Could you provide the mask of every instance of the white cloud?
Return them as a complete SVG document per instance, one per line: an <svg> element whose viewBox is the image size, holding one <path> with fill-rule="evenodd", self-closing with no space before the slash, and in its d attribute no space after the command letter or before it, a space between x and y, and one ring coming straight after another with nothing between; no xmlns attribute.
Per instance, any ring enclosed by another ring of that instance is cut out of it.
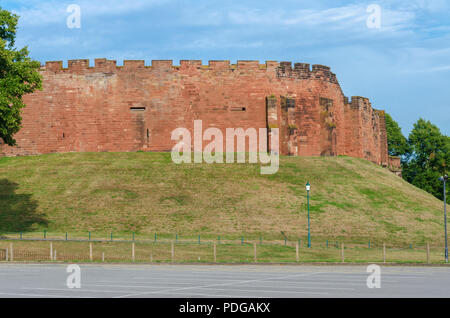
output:
<svg viewBox="0 0 450 318"><path fill-rule="evenodd" d="M318 8L285 8L281 5L271 10L264 8L254 8L243 5L224 7L219 11L209 7L201 6L197 8L189 8L182 11L180 24L184 26L222 27L228 29L239 26L245 34L249 28L268 31L283 30L290 33L295 31L300 32L307 30L308 34L324 32L345 32L345 42L354 38L367 37L370 31L366 25L366 21L370 14L366 12L367 4L354 4L324 9ZM388 7L382 7L382 27L377 33L383 36L402 36L414 27L415 12L406 10L395 10Z"/></svg>
<svg viewBox="0 0 450 318"><path fill-rule="evenodd" d="M170 0L135 0L131 1L117 0L104 0L100 1L86 0L77 1L72 0L70 1L33 1L31 4L27 2L27 6L22 5L20 9L12 10L16 13L19 14L21 18L20 23L24 26L40 26L64 22L69 14L65 11L70 4L75 3L81 7L81 16L99 17L103 17L107 20L107 16L119 15L123 15L134 12L138 12L152 7L170 2Z"/></svg>
<svg viewBox="0 0 450 318"><path fill-rule="evenodd" d="M419 11L438 12L444 10L448 10L450 7L450 5L447 0L397 0L394 2L391 0L384 0L380 2L382 5L387 7L394 6L401 10Z"/></svg>

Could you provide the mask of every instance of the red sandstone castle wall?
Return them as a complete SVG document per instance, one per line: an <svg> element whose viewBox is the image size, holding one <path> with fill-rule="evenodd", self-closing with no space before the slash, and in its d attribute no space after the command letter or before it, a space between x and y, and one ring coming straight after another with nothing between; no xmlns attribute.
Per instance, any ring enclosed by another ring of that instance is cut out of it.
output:
<svg viewBox="0 0 450 318"><path fill-rule="evenodd" d="M181 61L179 66L173 66L171 61L153 61L151 67L144 65L144 61L125 61L123 66L118 67L115 62L97 58L94 67L89 67L89 60L69 61L67 69L62 68L62 62L47 62L41 71L44 79L44 90L24 97L27 106L23 112L23 127L16 137L18 147L3 146L0 151L4 155L21 155L59 152L138 151L170 151L176 142L171 140L171 131L182 126L193 131L193 122L197 119L203 120L203 128L216 127L225 132L227 128L280 128L280 149L282 154L309 156L332 155L346 155L363 158L381 164L387 164L387 146L383 112L373 110L367 98L353 97L350 105L343 94L335 75L325 66L296 63L293 68L290 62L267 62L263 66L256 61L240 61L234 66L228 61L210 61L208 65L202 65L201 61Z"/></svg>
<svg viewBox="0 0 450 318"><path fill-rule="evenodd" d="M344 107L346 120L346 144L347 154L350 156L363 158L377 163L386 166L388 162L387 139L384 112L372 108L369 99L362 97L354 96L349 104L346 102Z"/></svg>

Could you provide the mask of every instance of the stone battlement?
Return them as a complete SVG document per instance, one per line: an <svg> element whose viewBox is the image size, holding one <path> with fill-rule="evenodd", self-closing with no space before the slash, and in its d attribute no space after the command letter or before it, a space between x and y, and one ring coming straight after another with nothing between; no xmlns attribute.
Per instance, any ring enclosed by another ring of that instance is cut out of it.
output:
<svg viewBox="0 0 450 318"><path fill-rule="evenodd" d="M333 83L338 83L337 79L335 74L330 71L330 67L316 64L312 66L312 71L309 63L295 63L292 69L292 62L281 62L277 69L277 73L278 77L283 77L303 79L318 79L327 81Z"/></svg>
<svg viewBox="0 0 450 318"><path fill-rule="evenodd" d="M65 72L70 71L81 71L100 72L107 71L111 72L125 70L136 70L140 69L153 70L170 70L175 71L189 69L207 70L252 71L276 71L278 77L305 79L316 79L328 81L334 83L338 83L336 75L330 71L330 67L321 65L312 65L304 63L295 63L293 68L291 62L285 62L267 61L261 65L259 61L247 60L238 60L236 64L231 64L230 60L210 60L207 65L204 65L201 60L181 60L179 65L174 65L172 60L152 60L150 65L145 65L145 60L123 60L123 66L117 66L117 60L95 59L94 67L90 66L90 62L88 59L68 60L68 68L63 68L63 61L47 61L41 70L56 72L61 71Z"/></svg>

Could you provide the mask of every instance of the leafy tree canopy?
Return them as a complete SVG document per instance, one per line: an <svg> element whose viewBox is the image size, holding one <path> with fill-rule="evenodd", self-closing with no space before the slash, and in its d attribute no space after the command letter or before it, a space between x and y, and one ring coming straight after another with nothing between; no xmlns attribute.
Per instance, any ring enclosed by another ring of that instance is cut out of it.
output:
<svg viewBox="0 0 450 318"><path fill-rule="evenodd" d="M387 113L385 113L386 128L387 134L388 149L389 155L394 156L404 156L409 153L409 148L408 141L402 133L401 129L397 122L393 120L391 116Z"/></svg>
<svg viewBox="0 0 450 318"><path fill-rule="evenodd" d="M403 163L403 176L407 181L420 188L432 194L438 198L443 199L443 183L437 179L443 175L448 174L448 165L450 161L450 137L442 134L438 127L434 125L429 121L420 118L414 125L413 129L410 134L408 139L408 143L411 151L409 155L408 160ZM449 197L446 202L450 202Z"/></svg>
<svg viewBox="0 0 450 318"><path fill-rule="evenodd" d="M38 71L40 67L40 63L32 60L29 56L29 52L27 47L20 49L15 48L15 41L18 21L19 17L11 12L4 10L0 6L0 137L7 145L16 145L13 135L19 131L21 127L21 110L25 105L22 100L23 95L31 93L37 89L41 89L42 85L41 77Z"/></svg>

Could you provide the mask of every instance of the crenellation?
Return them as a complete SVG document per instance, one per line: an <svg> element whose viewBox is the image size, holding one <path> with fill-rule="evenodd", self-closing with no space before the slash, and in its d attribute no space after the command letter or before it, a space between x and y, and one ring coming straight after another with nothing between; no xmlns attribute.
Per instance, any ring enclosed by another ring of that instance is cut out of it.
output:
<svg viewBox="0 0 450 318"><path fill-rule="evenodd" d="M47 61L45 64L45 70L52 71L58 71L63 69L63 61Z"/></svg>
<svg viewBox="0 0 450 318"><path fill-rule="evenodd" d="M258 70L259 68L259 61L242 60L238 60L237 63L237 69L240 70Z"/></svg>
<svg viewBox="0 0 450 318"><path fill-rule="evenodd" d="M229 60L212 60L208 61L208 65L203 65L201 60L181 60L179 66L173 65L173 60L152 60L151 66L145 66L145 60L123 60L123 66L117 65L117 61L104 58L97 58L93 67L89 67L89 60L85 59L68 60L68 68L63 68L63 61L51 61L47 62L40 69L50 71L78 72L89 69L93 72L98 71L112 73L118 70L124 71L131 70L137 71L149 68L155 70L165 70L163 71L194 69L205 71L209 70L232 71L238 70L248 72L262 71L275 74L276 77L283 78L304 79L302 80L314 79L326 81L337 84L336 74L329 72L330 67L319 65L313 65L312 71L309 63L296 63L292 68L292 62L288 62L266 61L264 65L255 60L240 60L235 64L231 64Z"/></svg>
<svg viewBox="0 0 450 318"><path fill-rule="evenodd" d="M299 79L307 79L311 78L311 73L310 64L306 63L295 63L293 72L295 77Z"/></svg>
<svg viewBox="0 0 450 318"><path fill-rule="evenodd" d="M292 62L281 62L277 70L277 78L290 78L306 80L312 79L326 81L334 84L338 84L337 78L335 74L330 71L330 67L316 64L312 66L312 71L309 63L295 63L294 68L292 68Z"/></svg>
<svg viewBox="0 0 450 318"><path fill-rule="evenodd" d="M124 69L128 69L135 70L141 68L145 68L145 61L143 60L124 60L123 67Z"/></svg>
<svg viewBox="0 0 450 318"><path fill-rule="evenodd" d="M342 97L344 98L344 105L348 105L349 103L349 98L346 96Z"/></svg>
<svg viewBox="0 0 450 318"><path fill-rule="evenodd" d="M287 78L291 78L292 76L292 62L284 61L282 62L280 62L280 66L277 69L277 77L281 78L283 77Z"/></svg>
<svg viewBox="0 0 450 318"><path fill-rule="evenodd" d="M330 76L329 81L332 83L338 83L337 77L335 73L330 72Z"/></svg>
<svg viewBox="0 0 450 318"><path fill-rule="evenodd" d="M312 71L314 78L322 80L333 83L337 83L337 79L335 74L331 72L330 67L316 64L312 66Z"/></svg>
<svg viewBox="0 0 450 318"><path fill-rule="evenodd" d="M368 98L360 96L353 96L352 95L350 104L351 108L355 109L359 109L364 107L370 104L370 102Z"/></svg>
<svg viewBox="0 0 450 318"><path fill-rule="evenodd" d="M229 70L230 68L230 61L228 60L211 60L208 62L209 68L216 70Z"/></svg>
<svg viewBox="0 0 450 318"><path fill-rule="evenodd" d="M196 68L200 69L202 66L202 61L200 60L181 60L180 63L180 69L192 69L190 68L198 69Z"/></svg>
<svg viewBox="0 0 450 318"><path fill-rule="evenodd" d="M114 60L108 60L105 58L98 58L100 59L95 59L95 69L99 71L106 72L113 72L116 70L117 66L117 62Z"/></svg>
<svg viewBox="0 0 450 318"><path fill-rule="evenodd" d="M271 71L275 73L277 68L280 66L280 63L276 61L266 61L266 69L267 71Z"/></svg>
<svg viewBox="0 0 450 318"><path fill-rule="evenodd" d="M307 73L311 72L310 64L308 63L295 63L294 65L294 69L299 71Z"/></svg>
<svg viewBox="0 0 450 318"><path fill-rule="evenodd" d="M68 69L74 71L85 70L89 68L89 60L87 59L79 59L77 60L69 60L68 63Z"/></svg>
<svg viewBox="0 0 450 318"><path fill-rule="evenodd" d="M173 64L173 60L152 60L152 69L155 70L172 70Z"/></svg>
<svg viewBox="0 0 450 318"><path fill-rule="evenodd" d="M330 72L330 67L328 66L321 65L317 64L313 64L315 65L312 65L312 71L315 72L319 71Z"/></svg>

